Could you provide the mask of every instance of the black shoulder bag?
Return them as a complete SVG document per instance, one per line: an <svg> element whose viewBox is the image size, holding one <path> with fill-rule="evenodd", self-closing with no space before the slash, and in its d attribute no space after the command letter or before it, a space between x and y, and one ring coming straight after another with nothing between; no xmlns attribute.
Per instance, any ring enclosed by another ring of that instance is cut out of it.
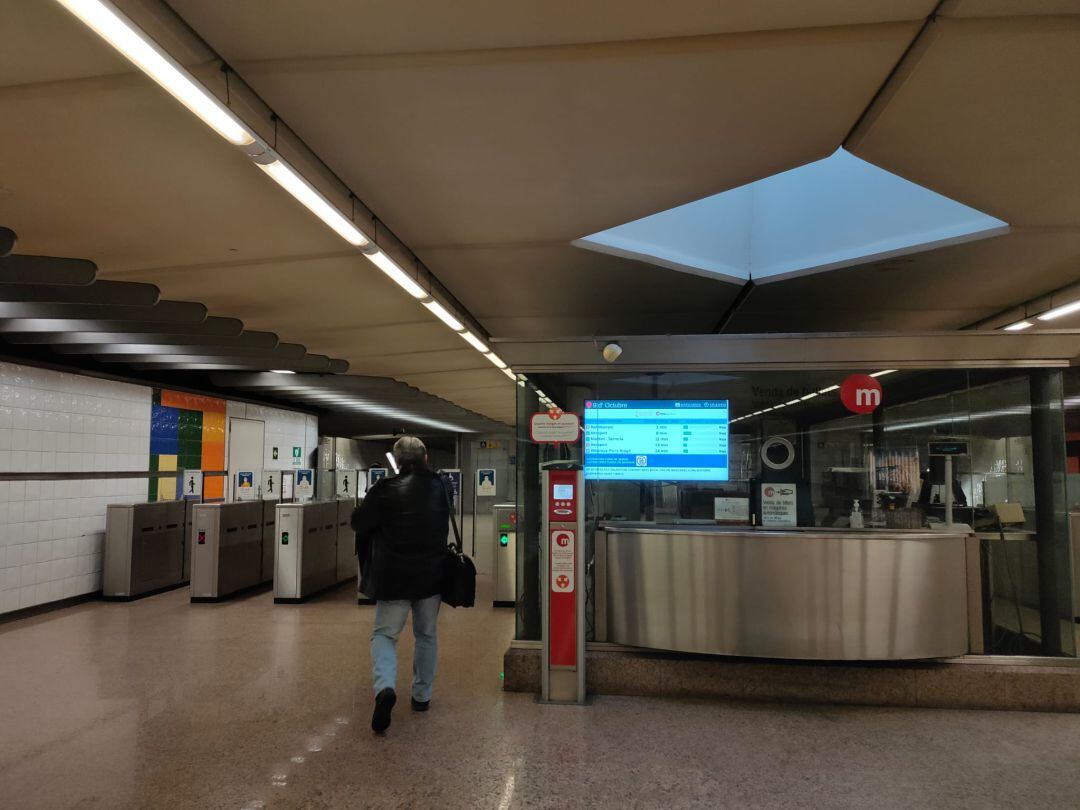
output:
<svg viewBox="0 0 1080 810"><path fill-rule="evenodd" d="M472 607L475 603L476 571L473 561L464 554L461 535L456 521L453 503L445 477L439 474L448 508L450 522L457 543L447 545L444 563L442 601L453 607Z"/></svg>

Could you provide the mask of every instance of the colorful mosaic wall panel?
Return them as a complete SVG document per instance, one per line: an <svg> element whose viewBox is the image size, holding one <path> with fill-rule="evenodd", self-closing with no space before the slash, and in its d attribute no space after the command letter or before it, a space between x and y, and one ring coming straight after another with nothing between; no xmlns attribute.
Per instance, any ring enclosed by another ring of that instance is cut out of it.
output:
<svg viewBox="0 0 1080 810"><path fill-rule="evenodd" d="M212 397L155 389L152 402L150 448L150 471L166 471L190 469L200 469L204 471L223 471L225 461L226 401ZM151 478L149 485L149 500L171 500L177 498L175 478ZM203 497L207 500L224 498L224 476L205 476Z"/></svg>

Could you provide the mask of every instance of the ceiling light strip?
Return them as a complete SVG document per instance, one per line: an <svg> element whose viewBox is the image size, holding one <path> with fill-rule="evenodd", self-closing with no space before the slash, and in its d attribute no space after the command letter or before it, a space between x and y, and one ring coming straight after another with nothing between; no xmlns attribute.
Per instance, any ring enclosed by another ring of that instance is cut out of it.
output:
<svg viewBox="0 0 1080 810"><path fill-rule="evenodd" d="M1049 321L1080 311L1080 299L1066 304L1055 307L1037 316L1039 321Z"/></svg>
<svg viewBox="0 0 1080 810"><path fill-rule="evenodd" d="M366 257L411 296L416 299L421 299L428 296L428 292L411 276L406 272L388 255L380 249L376 249L373 253L365 253Z"/></svg>
<svg viewBox="0 0 1080 810"><path fill-rule="evenodd" d="M234 113L113 4L107 0L57 0L62 5L226 140L243 149L262 171L348 243L364 250L366 257L408 294L417 300L429 297L429 292L384 251L376 247L365 233L321 193L316 187L242 123ZM466 329L460 317L432 298L422 304L445 324L460 335L513 381L520 381L479 337Z"/></svg>
<svg viewBox="0 0 1080 810"><path fill-rule="evenodd" d="M460 332L464 329L464 325L447 309L438 301L433 299L421 302L421 304L452 330L456 332Z"/></svg>
<svg viewBox="0 0 1080 810"><path fill-rule="evenodd" d="M270 153L256 161L256 165L298 201L350 244L361 248L366 246L371 242L360 230L322 195L317 189L277 155Z"/></svg>
<svg viewBox="0 0 1080 810"><path fill-rule="evenodd" d="M126 16L107 0L57 0L62 5L221 136L234 145L245 146L256 142L253 134L241 124L234 114L177 62L164 51Z"/></svg>

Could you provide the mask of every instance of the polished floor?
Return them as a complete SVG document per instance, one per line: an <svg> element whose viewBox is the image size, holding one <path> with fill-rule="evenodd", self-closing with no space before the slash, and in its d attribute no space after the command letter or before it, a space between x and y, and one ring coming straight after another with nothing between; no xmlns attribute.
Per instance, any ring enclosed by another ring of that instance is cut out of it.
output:
<svg viewBox="0 0 1080 810"><path fill-rule="evenodd" d="M867 807L1078 807L1080 798L1080 716L999 712L818 707L601 697L584 708L543 707L529 696L501 692L500 660L513 631L510 611L446 609L440 620L442 656L431 713L413 716L404 700L386 737L374 737L368 726L371 704L367 644L374 609L354 605L348 586L302 606L274 606L268 592L219 605L190 605L183 590L128 604L92 603L0 625L0 806L7 808L288 808ZM400 686L406 690L412 637L403 637Z"/></svg>

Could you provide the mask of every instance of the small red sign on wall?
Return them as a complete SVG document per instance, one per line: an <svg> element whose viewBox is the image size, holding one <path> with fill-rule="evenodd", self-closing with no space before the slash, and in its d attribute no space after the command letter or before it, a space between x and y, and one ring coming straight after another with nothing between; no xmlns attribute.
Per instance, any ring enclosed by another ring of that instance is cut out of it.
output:
<svg viewBox="0 0 1080 810"><path fill-rule="evenodd" d="M840 387L840 398L845 407L850 411L857 414L867 414L875 410L882 403L882 387L876 378L865 374L851 374L843 381Z"/></svg>

